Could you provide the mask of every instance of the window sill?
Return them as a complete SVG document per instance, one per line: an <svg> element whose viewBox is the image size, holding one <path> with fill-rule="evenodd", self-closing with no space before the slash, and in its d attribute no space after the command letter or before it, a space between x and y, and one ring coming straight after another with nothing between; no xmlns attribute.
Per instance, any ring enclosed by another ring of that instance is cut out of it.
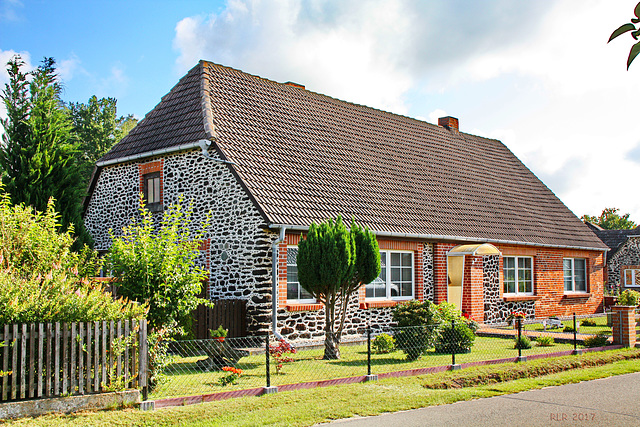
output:
<svg viewBox="0 0 640 427"><path fill-rule="evenodd" d="M502 299L506 302L510 302L529 301L536 301L542 298L540 297L542 296L534 295L509 295L505 296L503 295Z"/></svg>
<svg viewBox="0 0 640 427"><path fill-rule="evenodd" d="M404 301L397 301L386 300L382 301L373 301L360 303L360 309L382 308L387 307L393 307L403 302Z"/></svg>
<svg viewBox="0 0 640 427"><path fill-rule="evenodd" d="M566 293L563 295L563 299L583 299L591 297L591 293Z"/></svg>
<svg viewBox="0 0 640 427"><path fill-rule="evenodd" d="M297 304L293 303L295 304L287 304L285 305L285 309L290 312L309 311L316 311L321 310L324 306L323 304L315 303L308 303L304 304L304 303Z"/></svg>

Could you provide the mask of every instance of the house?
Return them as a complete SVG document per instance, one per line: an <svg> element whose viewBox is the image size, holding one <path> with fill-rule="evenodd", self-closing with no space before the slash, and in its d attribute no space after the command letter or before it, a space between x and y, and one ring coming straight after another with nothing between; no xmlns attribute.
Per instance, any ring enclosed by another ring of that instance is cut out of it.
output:
<svg viewBox="0 0 640 427"><path fill-rule="evenodd" d="M180 194L194 203L196 228L201 226L208 211L212 216L201 248L209 272L208 295L213 299L246 299L248 327L253 334L273 330L293 340L323 335L324 311L297 283L296 246L312 222L320 222L338 215L355 220L375 232L381 251L382 269L379 279L361 289L350 308L346 333L352 334L365 323L389 325L393 306L410 299L454 302L470 318L487 323L503 322L512 311L522 311L529 317L594 313L601 309L603 296L603 273L605 246L502 142L460 132L458 118L442 117L437 125L317 94L296 83L279 83L201 60L131 132L98 161L85 204L85 223L99 251L107 251L111 243L108 229L119 230L136 214L139 192L144 193L147 206L159 216L167 206L176 203Z"/></svg>
<svg viewBox="0 0 640 427"><path fill-rule="evenodd" d="M640 226L634 229L612 230L604 229L595 224L586 223L609 249L606 258L606 267L604 271L604 279L607 291L612 294L616 294L626 289L630 289L640 291Z"/></svg>

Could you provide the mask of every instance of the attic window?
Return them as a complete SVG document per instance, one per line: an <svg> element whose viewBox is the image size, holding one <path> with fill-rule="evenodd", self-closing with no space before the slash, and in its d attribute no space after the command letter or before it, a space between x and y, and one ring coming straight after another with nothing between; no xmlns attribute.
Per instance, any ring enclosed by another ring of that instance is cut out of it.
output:
<svg viewBox="0 0 640 427"><path fill-rule="evenodd" d="M143 175L143 192L146 205L146 208L153 212L162 211L162 189L160 172L153 172L148 174Z"/></svg>

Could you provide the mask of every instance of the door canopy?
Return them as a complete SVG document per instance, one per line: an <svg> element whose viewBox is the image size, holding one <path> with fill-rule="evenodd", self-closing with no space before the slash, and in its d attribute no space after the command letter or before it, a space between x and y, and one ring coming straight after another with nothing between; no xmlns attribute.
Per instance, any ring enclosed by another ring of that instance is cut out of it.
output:
<svg viewBox="0 0 640 427"><path fill-rule="evenodd" d="M489 243L483 243L481 244L466 244L457 246L451 249L448 253L449 256L462 255L482 256L493 255L501 255L501 253L496 247Z"/></svg>

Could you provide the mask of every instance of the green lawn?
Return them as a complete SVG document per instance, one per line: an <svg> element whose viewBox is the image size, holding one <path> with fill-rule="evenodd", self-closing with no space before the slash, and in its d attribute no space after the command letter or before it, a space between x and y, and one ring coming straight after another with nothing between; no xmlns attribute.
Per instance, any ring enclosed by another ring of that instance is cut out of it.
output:
<svg viewBox="0 0 640 427"><path fill-rule="evenodd" d="M228 373L219 371L203 372L195 367L197 361L206 356L184 357L175 356L169 367L165 382L150 395L150 400L165 397L177 397L259 387L266 386L264 355L254 355L241 358L236 366L244 371L236 385L222 386L218 381ZM322 360L323 349L303 350L292 355L293 362L283 364L281 373L277 373L272 358L271 373L271 385L278 385L365 375L367 374L367 353L366 344L359 345L341 345L341 360ZM449 354L435 354L433 349L415 361L408 361L402 350L386 354L372 354L372 373L377 374L421 368L448 365L453 360ZM456 364L514 357L519 356L512 339L477 337L470 353L456 355ZM541 354L574 349L571 344L555 344L549 347L539 347L534 344L531 349L521 351L523 355Z"/></svg>
<svg viewBox="0 0 640 427"><path fill-rule="evenodd" d="M589 319L595 321L596 326L586 326L580 325L578 332L582 334L595 334L602 331L608 332L611 335L611 327L607 326L607 316L590 317ZM543 323L533 323L529 324L523 324L523 329L531 331L544 331ZM573 319L561 321L565 327L566 326L573 327ZM547 328L547 332L553 333L556 332L562 332L563 328L551 329ZM577 319L577 322L580 323L587 319Z"/></svg>
<svg viewBox="0 0 640 427"><path fill-rule="evenodd" d="M370 416L388 412L393 412L519 392L527 390L572 383L640 371L638 359L620 360L621 357L638 357L640 352L634 348L579 356L570 356L516 364L507 364L428 375L388 379L381 381L285 392L257 397L248 397L188 406L167 408L149 412L141 412L134 408L129 409L80 413L73 415L52 415L6 422L11 426L40 426L44 427L73 426L107 427L112 426L308 426L337 419L358 416ZM542 365L570 364L574 369L543 376L526 375L521 379L499 383L476 381L473 387L442 389L431 389L434 380L445 383L463 374L467 377L485 378L489 369L507 373L511 368L531 366L537 373ZM602 358L606 365L583 367L585 362L596 357Z"/></svg>

